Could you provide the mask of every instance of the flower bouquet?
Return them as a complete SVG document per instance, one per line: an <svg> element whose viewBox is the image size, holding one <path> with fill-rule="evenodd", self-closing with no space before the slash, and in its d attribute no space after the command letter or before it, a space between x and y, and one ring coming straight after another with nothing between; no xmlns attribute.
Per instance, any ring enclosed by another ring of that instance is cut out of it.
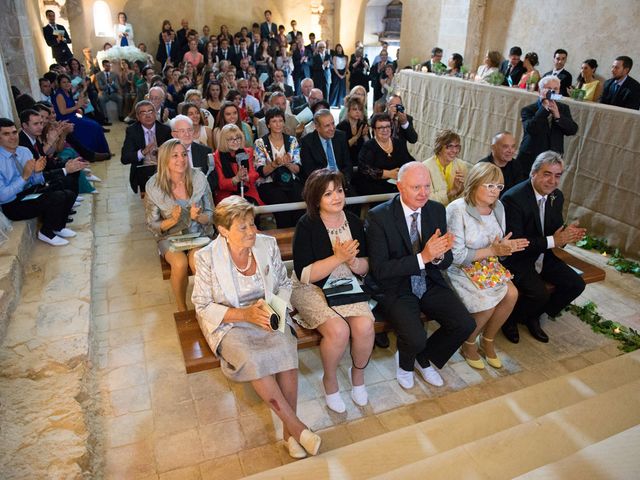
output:
<svg viewBox="0 0 640 480"><path fill-rule="evenodd" d="M487 82L492 85L494 86L498 86L502 85L503 82L505 77L502 73L498 71L493 71L487 78Z"/></svg>
<svg viewBox="0 0 640 480"><path fill-rule="evenodd" d="M482 290L505 284L512 280L513 276L510 271L503 266L499 261L497 257L489 257L474 262L469 265L460 267L463 271L476 287Z"/></svg>

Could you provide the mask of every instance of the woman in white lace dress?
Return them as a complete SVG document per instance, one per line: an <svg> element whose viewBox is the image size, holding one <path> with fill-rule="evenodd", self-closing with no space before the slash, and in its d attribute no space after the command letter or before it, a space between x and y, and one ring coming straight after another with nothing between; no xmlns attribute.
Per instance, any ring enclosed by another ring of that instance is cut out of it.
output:
<svg viewBox="0 0 640 480"><path fill-rule="evenodd" d="M447 272L452 285L469 311L476 321L477 328L462 346L461 353L469 365L478 369L485 368L477 344L477 338L480 333L480 349L489 364L495 368L500 368L502 364L496 354L493 342L496 334L511 313L517 299L517 290L511 281L491 287L481 289L469 278L462 268L491 257L509 256L514 252L523 250L528 244L527 239L510 239L511 235L505 232L504 207L498 199L500 191L505 187L501 170L493 164L481 162L477 164L470 170L465 184L463 197L453 201L447 207L447 223L448 231L454 234L453 261Z"/></svg>

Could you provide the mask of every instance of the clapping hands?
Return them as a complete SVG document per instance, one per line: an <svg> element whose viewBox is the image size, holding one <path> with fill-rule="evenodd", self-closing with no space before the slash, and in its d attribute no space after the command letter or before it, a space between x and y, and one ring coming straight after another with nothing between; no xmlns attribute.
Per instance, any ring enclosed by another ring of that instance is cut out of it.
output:
<svg viewBox="0 0 640 480"><path fill-rule="evenodd" d="M559 247L563 246L569 243L573 243L577 241L582 239L586 233L586 229L578 226L578 222L577 221L567 226L561 226L553 235L555 245Z"/></svg>
<svg viewBox="0 0 640 480"><path fill-rule="evenodd" d="M333 248L334 254L342 263L344 262L349 263L356 257L359 252L359 244L358 240L351 240L342 242L338 239L335 244Z"/></svg>
<svg viewBox="0 0 640 480"><path fill-rule="evenodd" d="M506 256L510 256L512 253L524 250L529 244L528 240L524 238L518 239L511 239L512 232L510 232L502 238L496 237L491 245L494 255L499 257Z"/></svg>
<svg viewBox="0 0 640 480"><path fill-rule="evenodd" d="M426 243L421 253L422 258L425 264L444 257L445 253L453 247L454 235L449 232L442 234L439 228L434 233Z"/></svg>

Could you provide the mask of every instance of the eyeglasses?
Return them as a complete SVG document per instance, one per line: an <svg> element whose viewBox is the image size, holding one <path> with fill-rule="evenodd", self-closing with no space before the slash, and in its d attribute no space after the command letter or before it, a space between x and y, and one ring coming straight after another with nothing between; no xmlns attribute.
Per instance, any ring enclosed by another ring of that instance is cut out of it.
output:
<svg viewBox="0 0 640 480"><path fill-rule="evenodd" d="M333 288L334 287L338 287L351 284L351 280L350 276L345 278L339 278L333 279L328 282L328 286Z"/></svg>
<svg viewBox="0 0 640 480"><path fill-rule="evenodd" d="M491 191L502 191L504 188L504 184L486 183L481 185L485 186L484 187Z"/></svg>
<svg viewBox="0 0 640 480"><path fill-rule="evenodd" d="M226 140L229 142L238 142L243 140L243 137L241 136L233 136L235 137L230 137Z"/></svg>
<svg viewBox="0 0 640 480"><path fill-rule="evenodd" d="M151 115L155 114L155 111L153 110L148 110L146 111L139 111L139 115Z"/></svg>
<svg viewBox="0 0 640 480"><path fill-rule="evenodd" d="M447 144L446 147L446 149L453 150L459 150L461 149L461 145L459 144Z"/></svg>
<svg viewBox="0 0 640 480"><path fill-rule="evenodd" d="M188 128L184 129L180 129L172 130L178 134L182 135L183 134L192 134L193 132L193 128Z"/></svg>
<svg viewBox="0 0 640 480"><path fill-rule="evenodd" d="M382 126L376 127L376 130L390 130L391 128L391 126L389 125L384 125Z"/></svg>

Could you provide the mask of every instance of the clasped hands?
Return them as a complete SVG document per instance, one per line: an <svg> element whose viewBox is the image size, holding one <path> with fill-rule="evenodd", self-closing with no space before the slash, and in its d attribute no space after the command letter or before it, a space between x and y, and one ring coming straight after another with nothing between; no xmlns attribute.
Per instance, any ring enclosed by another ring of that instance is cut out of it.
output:
<svg viewBox="0 0 640 480"><path fill-rule="evenodd" d="M573 243L580 240L584 237L586 233L586 229L579 226L577 221L566 226L564 225L557 229L553 235L555 246L560 247L565 245L569 243Z"/></svg>
<svg viewBox="0 0 640 480"><path fill-rule="evenodd" d="M249 180L248 172L246 168L242 166L240 166L236 174L233 178L235 179L235 183L236 185L241 182L248 182Z"/></svg>
<svg viewBox="0 0 640 480"><path fill-rule="evenodd" d="M512 232L510 232L501 239L497 235L495 238L490 247L494 256L502 257L505 256L510 256L512 253L522 251L529 245L529 241L525 238L511 239Z"/></svg>
<svg viewBox="0 0 640 480"><path fill-rule="evenodd" d="M333 247L334 254L338 259L342 263L346 263L350 264L354 261L356 257L359 252L359 241L355 239L342 242L338 239Z"/></svg>
<svg viewBox="0 0 640 480"><path fill-rule="evenodd" d="M431 263L435 260L442 259L447 251L449 251L453 246L455 236L449 232L442 235L440 229L436 229L436 230L426 243L423 249L420 253L425 264Z"/></svg>

